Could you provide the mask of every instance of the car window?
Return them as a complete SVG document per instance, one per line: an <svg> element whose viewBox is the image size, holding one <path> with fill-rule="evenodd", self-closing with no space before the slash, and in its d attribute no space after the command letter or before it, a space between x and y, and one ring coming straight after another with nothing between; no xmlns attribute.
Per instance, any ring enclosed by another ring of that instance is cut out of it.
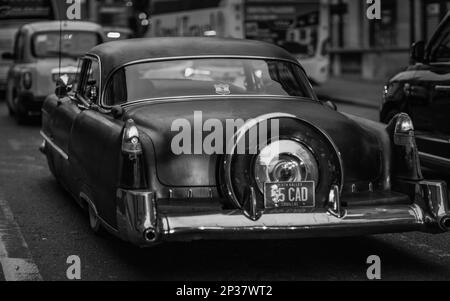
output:
<svg viewBox="0 0 450 301"><path fill-rule="evenodd" d="M107 105L114 105L126 102L127 98L127 88L125 84L126 79L125 78L125 71L123 67L115 73L110 82L107 89L105 97Z"/></svg>
<svg viewBox="0 0 450 301"><path fill-rule="evenodd" d="M429 62L434 63L450 62L450 22L446 22L445 24L440 27L440 31L437 32L435 37L433 37L430 52Z"/></svg>
<svg viewBox="0 0 450 301"><path fill-rule="evenodd" d="M131 101L155 98L207 95L274 95L289 96L312 97L305 74L298 65L286 61L262 59L232 58L200 59L186 59L139 63L123 67L117 70L108 84L105 105L114 105Z"/></svg>
<svg viewBox="0 0 450 301"><path fill-rule="evenodd" d="M25 43L24 34L23 32L19 31L16 36L15 41L14 50L15 60L19 62L23 60L24 58Z"/></svg>
<svg viewBox="0 0 450 301"><path fill-rule="evenodd" d="M435 63L446 62L450 62L450 32L447 32L446 36L444 36L440 43L438 45L433 53L432 52L431 62L437 62Z"/></svg>
<svg viewBox="0 0 450 301"><path fill-rule="evenodd" d="M81 72L78 81L77 79L78 85L78 94L86 100L96 103L98 99L98 94L100 90L100 72L98 60L87 58L82 61Z"/></svg>

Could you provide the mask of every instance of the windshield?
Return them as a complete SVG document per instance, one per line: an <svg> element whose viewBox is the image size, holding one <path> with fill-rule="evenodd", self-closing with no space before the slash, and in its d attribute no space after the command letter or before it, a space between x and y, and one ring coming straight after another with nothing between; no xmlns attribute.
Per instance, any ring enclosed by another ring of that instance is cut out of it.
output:
<svg viewBox="0 0 450 301"><path fill-rule="evenodd" d="M114 105L126 102L151 98L208 95L270 95L289 96L312 97L311 91L304 73L298 65L286 61L258 59L232 58L189 59L141 63L124 67L115 72L107 88L106 105Z"/></svg>
<svg viewBox="0 0 450 301"><path fill-rule="evenodd" d="M60 31L51 31L53 32L38 33L33 37L32 46L33 52L36 57L58 57L61 52L61 56L75 57L79 57L92 48L97 45L100 41L98 34L93 32L71 31L63 31L61 34L61 51L60 48Z"/></svg>

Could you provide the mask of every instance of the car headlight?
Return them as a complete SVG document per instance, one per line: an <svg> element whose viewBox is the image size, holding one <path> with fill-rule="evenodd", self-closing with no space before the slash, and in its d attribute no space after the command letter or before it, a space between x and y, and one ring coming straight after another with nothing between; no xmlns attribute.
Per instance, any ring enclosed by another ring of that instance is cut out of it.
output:
<svg viewBox="0 0 450 301"><path fill-rule="evenodd" d="M261 192L264 192L264 183L311 181L317 182L319 179L319 172L318 165L311 151L300 143L290 140L281 140L272 143L263 148L256 159L254 167L255 180Z"/></svg>

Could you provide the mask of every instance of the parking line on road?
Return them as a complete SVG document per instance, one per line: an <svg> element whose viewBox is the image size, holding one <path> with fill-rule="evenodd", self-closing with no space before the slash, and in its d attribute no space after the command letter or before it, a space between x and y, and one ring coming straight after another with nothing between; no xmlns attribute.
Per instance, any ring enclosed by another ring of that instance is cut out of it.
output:
<svg viewBox="0 0 450 301"><path fill-rule="evenodd" d="M27 244L22 235L19 225L15 222L13 214L7 202L0 198L0 262L5 280L10 281L30 281L43 280L38 270L37 266L33 261Z"/></svg>

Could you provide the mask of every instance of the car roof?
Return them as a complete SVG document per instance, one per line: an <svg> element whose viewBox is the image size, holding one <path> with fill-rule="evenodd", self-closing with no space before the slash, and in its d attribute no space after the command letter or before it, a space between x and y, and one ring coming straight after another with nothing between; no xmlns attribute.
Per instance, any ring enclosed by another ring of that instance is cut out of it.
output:
<svg viewBox="0 0 450 301"><path fill-rule="evenodd" d="M296 59L285 50L275 45L263 42L251 40L224 38L200 37L159 37L157 38L150 38L132 39L108 42L103 44L98 45L90 50L88 54L96 56L100 59L102 67L102 77L103 81L108 75L108 74L117 68L136 61L154 59L169 59L198 56L220 56L261 57L288 60L297 63Z"/></svg>
<svg viewBox="0 0 450 301"><path fill-rule="evenodd" d="M50 31L59 30L61 26L62 30L84 31L89 31L102 32L102 27L98 24L92 22L82 21L69 21L63 20L61 21L42 21L29 23L22 26L22 30L27 30L33 33L35 32Z"/></svg>

